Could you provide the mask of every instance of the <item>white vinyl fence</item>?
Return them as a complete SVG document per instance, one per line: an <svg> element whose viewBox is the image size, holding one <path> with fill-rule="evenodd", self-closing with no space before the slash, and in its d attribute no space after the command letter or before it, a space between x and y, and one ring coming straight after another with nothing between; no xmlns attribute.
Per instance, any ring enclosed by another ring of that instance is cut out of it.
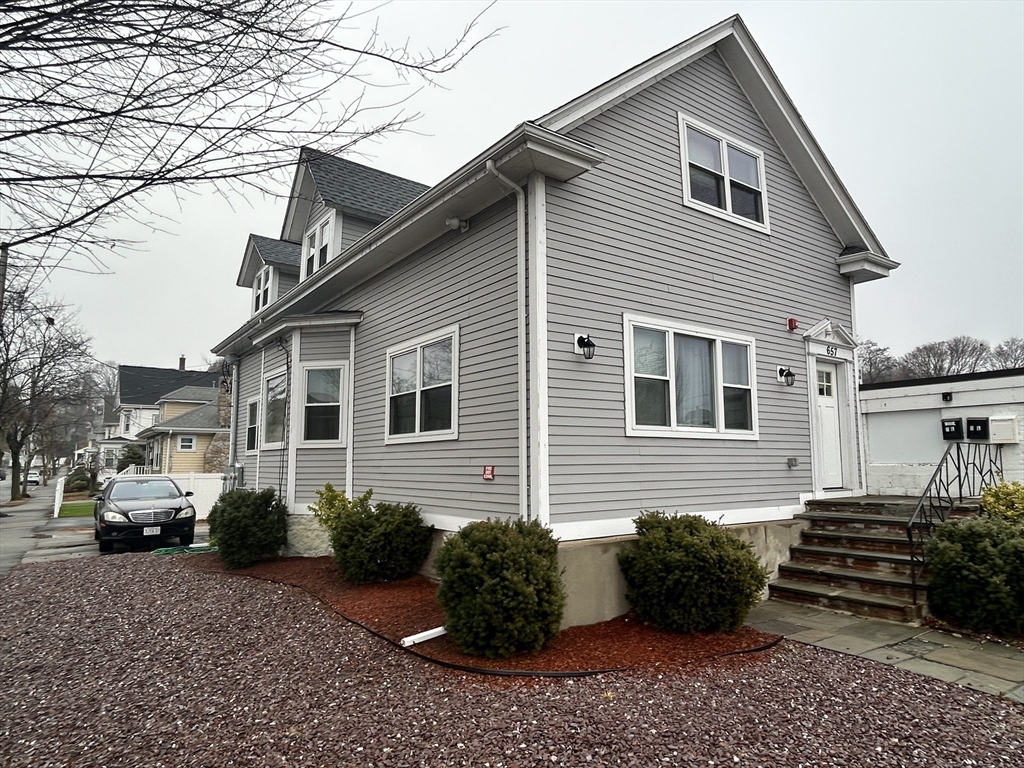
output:
<svg viewBox="0 0 1024 768"><path fill-rule="evenodd" d="M223 475L219 473L191 473L171 474L167 475L172 479L185 491L192 491L194 495L191 501L196 510L197 519L202 520L207 518L211 509L223 490Z"/></svg>
<svg viewBox="0 0 1024 768"><path fill-rule="evenodd" d="M59 517L59 512L63 502L64 490L66 476L62 476L56 481L55 492L55 499L53 517L55 518Z"/></svg>

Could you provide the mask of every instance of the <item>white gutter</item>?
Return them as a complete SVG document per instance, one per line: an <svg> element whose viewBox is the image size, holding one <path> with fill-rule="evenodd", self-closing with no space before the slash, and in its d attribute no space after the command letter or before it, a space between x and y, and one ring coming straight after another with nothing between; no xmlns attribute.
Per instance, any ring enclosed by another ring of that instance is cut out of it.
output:
<svg viewBox="0 0 1024 768"><path fill-rule="evenodd" d="M517 314L518 442L519 515L527 521L531 518L528 503L527 466L528 459L527 446L528 435L527 392L526 303L526 206L525 194L521 188L498 171L493 160L489 158L486 163L487 171L493 175L516 195L517 201Z"/></svg>

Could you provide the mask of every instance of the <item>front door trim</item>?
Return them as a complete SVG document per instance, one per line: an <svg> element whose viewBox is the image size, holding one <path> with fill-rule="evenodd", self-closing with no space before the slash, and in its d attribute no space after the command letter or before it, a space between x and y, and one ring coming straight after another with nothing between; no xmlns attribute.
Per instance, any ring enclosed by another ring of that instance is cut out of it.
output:
<svg viewBox="0 0 1024 768"><path fill-rule="evenodd" d="M858 465L859 443L856 439L856 390L854 381L856 340L844 327L826 318L819 322L804 334L807 356L807 385L810 425L813 496L819 498L851 495L860 487ZM824 490L823 474L818 457L820 453L820 426L818 422L817 383L817 364L819 360L836 366L836 393L839 400L840 415L841 455L844 488Z"/></svg>

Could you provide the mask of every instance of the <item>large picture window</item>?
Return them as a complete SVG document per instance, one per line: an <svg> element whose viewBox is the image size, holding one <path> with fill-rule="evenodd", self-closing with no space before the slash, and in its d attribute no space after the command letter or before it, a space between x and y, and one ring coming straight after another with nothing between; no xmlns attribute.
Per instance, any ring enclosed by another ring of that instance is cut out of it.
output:
<svg viewBox="0 0 1024 768"><path fill-rule="evenodd" d="M387 442L399 442L411 440L457 439L457 414L458 328L454 327L391 349L387 351L388 370Z"/></svg>
<svg viewBox="0 0 1024 768"><path fill-rule="evenodd" d="M264 428L263 447L280 447L284 443L287 390L287 380L284 372L267 379L265 383L264 416Z"/></svg>
<svg viewBox="0 0 1024 768"><path fill-rule="evenodd" d="M304 442L340 441L342 437L341 431L342 370L339 366L329 368L305 368L304 395L304 413L303 438Z"/></svg>
<svg viewBox="0 0 1024 768"><path fill-rule="evenodd" d="M764 154L758 150L680 114L679 121L683 166L684 204L768 232L768 215L764 197L765 187Z"/></svg>
<svg viewBox="0 0 1024 768"><path fill-rule="evenodd" d="M663 434L669 436L727 437L752 439L757 437L756 408L756 389L753 381L755 349L753 339L659 320L625 316L627 388L629 392L630 413L627 434Z"/></svg>

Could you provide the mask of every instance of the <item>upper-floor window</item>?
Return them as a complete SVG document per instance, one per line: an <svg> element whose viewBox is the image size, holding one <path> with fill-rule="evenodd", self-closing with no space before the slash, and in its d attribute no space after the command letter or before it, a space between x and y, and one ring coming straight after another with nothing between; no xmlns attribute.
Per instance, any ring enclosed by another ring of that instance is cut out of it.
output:
<svg viewBox="0 0 1024 768"><path fill-rule="evenodd" d="M458 438L458 325L387 350L388 387L386 443Z"/></svg>
<svg viewBox="0 0 1024 768"><path fill-rule="evenodd" d="M763 152L681 114L679 120L682 149L684 202L691 207L764 231L769 231L767 208L765 202L765 169Z"/></svg>
<svg viewBox="0 0 1024 768"><path fill-rule="evenodd" d="M196 449L195 436L187 435L178 435L178 452L194 452Z"/></svg>
<svg viewBox="0 0 1024 768"><path fill-rule="evenodd" d="M754 339L734 334L627 315L624 319L626 344L626 361L628 418L627 433L633 435L652 435L757 439L757 406L754 380L755 360Z"/></svg>
<svg viewBox="0 0 1024 768"><path fill-rule="evenodd" d="M304 247L303 278L309 277L317 270L325 266L330 257L332 233L334 218L333 211L317 223L307 234Z"/></svg>
<svg viewBox="0 0 1024 768"><path fill-rule="evenodd" d="M124 420L123 433L129 433L133 430L131 428L132 414L131 410L124 413Z"/></svg>
<svg viewBox="0 0 1024 768"><path fill-rule="evenodd" d="M271 288L273 273L272 266L266 265L260 269L257 273L253 288L254 293L253 308L254 315L265 308L271 302Z"/></svg>

